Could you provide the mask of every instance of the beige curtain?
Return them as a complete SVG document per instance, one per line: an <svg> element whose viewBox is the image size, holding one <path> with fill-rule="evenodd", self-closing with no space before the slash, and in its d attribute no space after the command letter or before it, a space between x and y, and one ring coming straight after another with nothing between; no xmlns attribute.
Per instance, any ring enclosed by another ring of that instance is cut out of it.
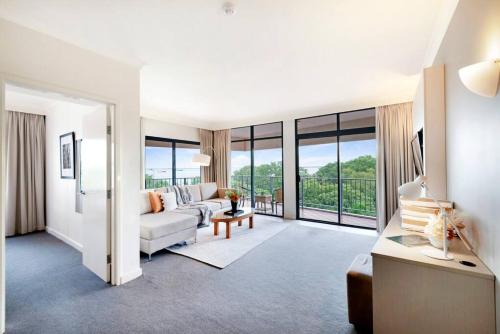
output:
<svg viewBox="0 0 500 334"><path fill-rule="evenodd" d="M229 187L230 183L230 165L231 143L231 130L228 129L224 130L220 130L214 131L214 159L213 163L215 176L215 180L219 188L224 188Z"/></svg>
<svg viewBox="0 0 500 334"><path fill-rule="evenodd" d="M209 166L201 166L201 182L214 182L215 180L213 162L214 158L213 145L213 131L204 129L200 129L200 150L202 154L210 155L211 159L211 162Z"/></svg>
<svg viewBox="0 0 500 334"><path fill-rule="evenodd" d="M377 229L380 233L384 229L387 223L398 208L398 187L402 184L414 180L415 174L411 145L411 141L413 136L412 113L412 103L404 103L400 104L377 107L376 112L377 163L377 210L378 222Z"/></svg>
<svg viewBox="0 0 500 334"><path fill-rule="evenodd" d="M7 147L6 212L6 237L45 229L45 116L9 111L7 111L7 131L6 135Z"/></svg>

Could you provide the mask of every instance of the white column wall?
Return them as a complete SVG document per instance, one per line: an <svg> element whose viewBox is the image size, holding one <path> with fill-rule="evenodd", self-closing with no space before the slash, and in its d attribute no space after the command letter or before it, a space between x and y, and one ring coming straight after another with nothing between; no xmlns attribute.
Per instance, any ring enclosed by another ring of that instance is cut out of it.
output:
<svg viewBox="0 0 500 334"><path fill-rule="evenodd" d="M295 142L295 120L288 120L283 122L283 162L284 200L284 218L289 219L296 219L296 177L295 173L296 169Z"/></svg>

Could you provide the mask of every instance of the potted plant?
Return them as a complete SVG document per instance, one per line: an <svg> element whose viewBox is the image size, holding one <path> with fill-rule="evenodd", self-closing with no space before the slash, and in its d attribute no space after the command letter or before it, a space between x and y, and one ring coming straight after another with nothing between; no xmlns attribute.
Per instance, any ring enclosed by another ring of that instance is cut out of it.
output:
<svg viewBox="0 0 500 334"><path fill-rule="evenodd" d="M227 190L225 194L230 200L231 202L232 211L233 213L237 212L238 208L238 203L240 199L241 195L242 194L238 191L234 189L230 189L232 190Z"/></svg>

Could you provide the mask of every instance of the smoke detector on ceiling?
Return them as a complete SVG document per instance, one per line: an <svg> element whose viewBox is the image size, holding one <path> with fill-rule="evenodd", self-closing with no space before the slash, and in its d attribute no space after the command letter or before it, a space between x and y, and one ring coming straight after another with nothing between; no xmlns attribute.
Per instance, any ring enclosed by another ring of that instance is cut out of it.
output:
<svg viewBox="0 0 500 334"><path fill-rule="evenodd" d="M222 8L224 13L229 16L233 15L235 11L234 6L234 4L230 2L227 2L223 4Z"/></svg>

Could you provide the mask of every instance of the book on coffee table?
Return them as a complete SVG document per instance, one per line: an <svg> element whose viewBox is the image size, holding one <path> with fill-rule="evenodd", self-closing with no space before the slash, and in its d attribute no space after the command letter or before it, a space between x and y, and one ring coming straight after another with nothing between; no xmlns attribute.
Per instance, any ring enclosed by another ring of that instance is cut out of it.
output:
<svg viewBox="0 0 500 334"><path fill-rule="evenodd" d="M242 214L246 211L242 210L238 210L235 212L234 212L230 210L231 211L225 211L224 214L227 215L232 216L236 216L240 214Z"/></svg>

